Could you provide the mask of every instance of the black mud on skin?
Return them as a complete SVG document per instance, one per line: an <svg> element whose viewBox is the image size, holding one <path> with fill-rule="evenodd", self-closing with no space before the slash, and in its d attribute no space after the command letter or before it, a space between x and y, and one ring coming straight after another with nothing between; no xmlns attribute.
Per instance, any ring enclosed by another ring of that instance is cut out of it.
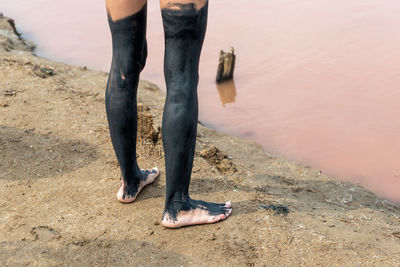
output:
<svg viewBox="0 0 400 267"><path fill-rule="evenodd" d="M129 186L125 187L124 190L122 197L122 199L125 199L131 197L136 197L141 180L137 179L136 182L132 182ZM143 180L146 180L149 174L153 174L156 173L156 170L149 171L147 170L141 170L141 177L143 177Z"/></svg>
<svg viewBox="0 0 400 267"><path fill-rule="evenodd" d="M139 75L145 64L147 54L146 37L146 26L147 6L145 5L139 12L119 20L113 21L108 13L108 20L112 38L112 52L113 50L112 63L106 89L106 109L112 144L118 161L120 166L122 177L127 185L127 194L134 196L137 192L139 181L148 178L140 170L137 163L136 158L137 118L137 90L139 79Z"/></svg>
<svg viewBox="0 0 400 267"><path fill-rule="evenodd" d="M162 135L165 153L166 179L166 197L164 217L168 214L168 219L176 221L179 212L197 209L207 210L210 215L217 215L226 213L225 204L210 203L191 199L188 194L195 149L198 115L198 104L197 93L199 60L206 30L207 21L208 3L198 11L193 4L175 4L161 10L165 36L164 74L166 82L167 94L163 117Z"/></svg>

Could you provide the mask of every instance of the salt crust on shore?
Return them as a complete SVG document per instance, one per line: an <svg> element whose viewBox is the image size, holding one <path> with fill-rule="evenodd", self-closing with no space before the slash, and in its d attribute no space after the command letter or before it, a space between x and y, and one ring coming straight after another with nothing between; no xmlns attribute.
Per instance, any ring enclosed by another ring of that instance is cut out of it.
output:
<svg viewBox="0 0 400 267"><path fill-rule="evenodd" d="M1 16L0 21L0 246L0 266L27 264L45 266L67 265L192 266L257 266L338 265L343 266L400 265L400 210L359 186L334 180L317 170L270 155L255 143L223 134L199 125L199 134L191 187L192 197L219 202L232 201L233 215L222 223L166 231L160 224L165 186L164 172L156 184L145 189L134 204L122 205L116 201L115 194L119 186L119 170L111 146L104 107L104 90L108 74L54 62L35 56L32 52L34 45L16 35L9 19ZM139 149L139 163L144 168L157 166L164 171L163 153L160 135L161 116L165 95L153 84L142 80L139 91L140 112ZM288 205L290 212L286 217L261 208L271 204Z"/></svg>

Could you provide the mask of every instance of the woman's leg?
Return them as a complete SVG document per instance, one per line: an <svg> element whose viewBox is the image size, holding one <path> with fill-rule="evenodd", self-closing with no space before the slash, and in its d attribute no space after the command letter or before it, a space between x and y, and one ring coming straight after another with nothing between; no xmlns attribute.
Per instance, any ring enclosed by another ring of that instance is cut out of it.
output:
<svg viewBox="0 0 400 267"><path fill-rule="evenodd" d="M166 167L166 181L167 179L165 209L162 222L164 226L173 228L188 225L212 223L225 219L230 215L232 209L230 203L220 204L194 200L189 197L189 186L195 150L198 115L198 105L197 92L199 59L206 29L208 5L207 0L160 0L165 36L165 48L164 71L167 88L167 95L163 118L163 125L162 129Z"/></svg>
<svg viewBox="0 0 400 267"><path fill-rule="evenodd" d="M137 195L144 186L154 181L160 173L156 168L150 171L141 171L138 166L136 158L137 114L137 90L139 79L139 75L144 66L147 54L146 39L146 0L106 0L109 24L112 36L113 56L106 91L106 109L112 143L120 166L122 177L122 184L117 196L119 202L128 203L134 201Z"/></svg>

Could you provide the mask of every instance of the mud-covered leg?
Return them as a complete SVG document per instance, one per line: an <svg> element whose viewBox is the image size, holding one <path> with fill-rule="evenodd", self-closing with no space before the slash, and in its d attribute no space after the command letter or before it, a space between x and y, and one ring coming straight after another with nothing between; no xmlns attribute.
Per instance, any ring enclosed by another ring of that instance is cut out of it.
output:
<svg viewBox="0 0 400 267"><path fill-rule="evenodd" d="M146 172L139 169L136 159L137 115L137 90L139 79L139 75L144 66L147 54L146 47L146 4L142 4L139 11L123 18L113 19L111 15L122 14L117 12L120 7L111 0L107 1L108 19L112 37L113 54L112 63L106 90L106 109L112 143L120 166L122 177L122 185L117 195L118 200L122 202L127 203L134 201L140 190L146 185L154 181L159 174L158 168ZM115 1L122 4L125 1Z"/></svg>
<svg viewBox="0 0 400 267"><path fill-rule="evenodd" d="M161 0L161 7L165 36L165 48L164 71L167 88L167 94L163 117L163 140L165 153L166 171L166 181L167 179L165 209L162 222L164 226L174 228L189 225L209 223L213 223L227 218L231 212L230 203L220 204L194 200L190 198L188 192L194 157L198 116L198 105L197 92L199 59L206 29L208 1L190 1L180 0L176 1Z"/></svg>

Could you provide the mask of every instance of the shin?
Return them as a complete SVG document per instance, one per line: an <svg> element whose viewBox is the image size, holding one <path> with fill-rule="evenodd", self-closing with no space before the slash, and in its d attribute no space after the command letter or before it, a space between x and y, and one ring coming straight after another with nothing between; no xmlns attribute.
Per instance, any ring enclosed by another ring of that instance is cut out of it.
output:
<svg viewBox="0 0 400 267"><path fill-rule="evenodd" d="M165 47L164 72L167 89L167 95L163 118L163 139L165 154L166 176L167 182L165 211L174 218L180 210L187 210L191 209L188 192L194 156L198 116L198 107L197 92L199 60L207 24L207 1L202 1L206 4L198 10L194 2L190 3L181 3L174 0L172 4L165 0L168 4L161 2L162 10L162 15L165 34Z"/></svg>
<svg viewBox="0 0 400 267"><path fill-rule="evenodd" d="M136 13L115 21L111 17L110 13L108 14L109 24L112 36L113 52L112 64L109 75L106 92L106 109L112 143L120 166L124 183L128 184L136 184L141 175L136 159L137 114L137 88L139 80L139 75L145 63L147 53L146 48L146 4Z"/></svg>

